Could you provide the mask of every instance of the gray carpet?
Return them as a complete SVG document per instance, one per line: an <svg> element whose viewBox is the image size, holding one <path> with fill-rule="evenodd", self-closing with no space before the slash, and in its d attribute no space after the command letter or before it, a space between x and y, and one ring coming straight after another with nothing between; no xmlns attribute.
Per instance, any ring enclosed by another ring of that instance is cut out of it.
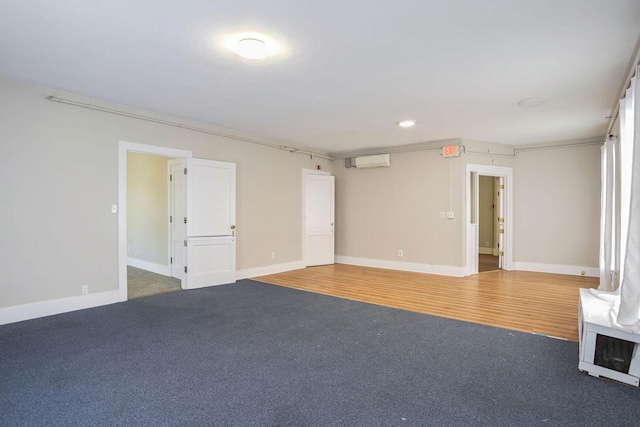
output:
<svg viewBox="0 0 640 427"><path fill-rule="evenodd" d="M577 371L578 349L575 343L387 308L244 280L232 285L167 294L0 327L0 426L267 426L522 426L537 425L570 426L632 426L640 423L640 391L635 388L590 377Z"/></svg>
<svg viewBox="0 0 640 427"><path fill-rule="evenodd" d="M181 283L179 279L165 276L137 268L131 266L127 266L127 285L128 299L132 299L169 292L173 292L181 290Z"/></svg>

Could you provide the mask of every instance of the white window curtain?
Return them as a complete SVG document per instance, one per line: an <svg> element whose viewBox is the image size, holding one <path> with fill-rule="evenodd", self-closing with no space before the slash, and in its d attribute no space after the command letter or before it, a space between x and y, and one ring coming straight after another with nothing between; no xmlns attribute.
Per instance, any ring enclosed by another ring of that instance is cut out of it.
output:
<svg viewBox="0 0 640 427"><path fill-rule="evenodd" d="M602 190L601 213L600 254L600 285L597 291L592 289L592 293L610 304L610 318L612 326L640 334L640 148L634 149L640 145L640 67L639 65L623 100L619 104L620 133L618 138L608 138L602 149Z"/></svg>
<svg viewBox="0 0 640 427"><path fill-rule="evenodd" d="M640 67L638 67L625 98L624 112L625 116L624 127L621 120L620 172L621 180L621 234L620 238L621 246L621 266L620 303L617 319L618 324L629 329L640 330L640 149L634 149L640 142L640 90L638 86L640 73Z"/></svg>
<svg viewBox="0 0 640 427"><path fill-rule="evenodd" d="M615 235L615 210L616 169L615 165L617 138L613 136L609 136L605 142L601 149L601 223L600 246L600 283L598 290L609 292L613 292L618 288L615 276L617 268L615 255L617 250Z"/></svg>

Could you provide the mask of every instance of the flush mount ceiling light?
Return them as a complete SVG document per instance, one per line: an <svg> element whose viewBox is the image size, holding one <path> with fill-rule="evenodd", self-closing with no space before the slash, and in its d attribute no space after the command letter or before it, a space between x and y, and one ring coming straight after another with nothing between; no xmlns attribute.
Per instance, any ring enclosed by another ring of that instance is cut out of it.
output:
<svg viewBox="0 0 640 427"><path fill-rule="evenodd" d="M262 59L266 57L270 54L269 48L265 42L257 38L243 38L238 41L235 47L235 52L240 56L247 59Z"/></svg>
<svg viewBox="0 0 640 427"><path fill-rule="evenodd" d="M533 97L531 98L527 98L520 101L517 104L519 107L526 108L536 107L541 105L548 101L548 99L543 97Z"/></svg>
<svg viewBox="0 0 640 427"><path fill-rule="evenodd" d="M405 128L414 126L416 124L415 120L403 120L405 121L401 121L397 124L401 127Z"/></svg>
<svg viewBox="0 0 640 427"><path fill-rule="evenodd" d="M220 47L241 57L254 61L262 59L274 57L275 56L282 57L287 51L286 46L263 33L252 31L244 31L242 32L228 33L216 39L220 41Z"/></svg>

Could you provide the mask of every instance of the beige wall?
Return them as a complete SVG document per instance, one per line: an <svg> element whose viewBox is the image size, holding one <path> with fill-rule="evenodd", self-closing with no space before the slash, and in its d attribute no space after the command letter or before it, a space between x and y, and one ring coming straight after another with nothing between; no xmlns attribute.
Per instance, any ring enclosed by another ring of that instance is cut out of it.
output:
<svg viewBox="0 0 640 427"><path fill-rule="evenodd" d="M4 268L0 288L0 308L81 295L81 286L88 285L91 293L118 289L117 216L110 212L111 205L117 203L118 140L189 150L197 157L237 163L237 269L246 269L301 260L302 198L302 168L314 168L319 163L323 170L331 171L331 162L236 140L46 101L45 96L54 95L95 103L99 101L0 78L0 151L2 182L0 193L3 208L0 253ZM276 251L276 259L271 261L271 251Z"/></svg>
<svg viewBox="0 0 640 427"><path fill-rule="evenodd" d="M360 170L344 168L342 161L332 162L231 139L46 101L45 96L54 95L95 103L100 101L0 78L0 139L2 220L0 254L4 267L0 290L0 308L81 295L81 286L88 285L91 293L118 289L117 218L109 209L117 200L118 144L120 140L193 151L193 156L237 163L237 268L241 270L302 260L301 168L314 168L317 164L336 175L336 254L345 256L446 266L464 266L464 190L466 163L514 167L514 261L597 267L598 262L599 210L599 146L594 146L520 152L515 158L493 157L485 153L513 150L496 144L464 142L468 149L486 154L467 153L458 158L444 160L436 150L392 154L390 168ZM453 220L440 219L437 213L451 209L456 214ZM404 258L397 257L398 249L404 250Z"/></svg>
<svg viewBox="0 0 640 427"><path fill-rule="evenodd" d="M128 153L127 158L127 234L128 256L136 259L166 266L169 264L168 245L168 185L167 181L168 167L167 163L171 158L134 153Z"/></svg>
<svg viewBox="0 0 640 427"><path fill-rule="evenodd" d="M391 167L374 169L345 168L341 162L333 166L336 179L336 255L362 258L450 266L462 266L462 238L461 191L462 165L461 158L444 159L437 150L391 154ZM449 204L456 215L454 220L440 219L439 212L450 210ZM402 258L397 257L397 250L403 250L404 254ZM451 179L451 203L450 198L450 175Z"/></svg>
<svg viewBox="0 0 640 427"><path fill-rule="evenodd" d="M514 261L522 262L597 267L598 263L600 206L600 146L595 145L561 148L545 150L521 151L516 155L514 173L515 189L514 196Z"/></svg>
<svg viewBox="0 0 640 427"><path fill-rule="evenodd" d="M457 267L465 266L465 226L464 219L466 172L466 164L490 165L514 168L513 258L515 262L591 267L598 266L600 170L600 150L598 145L522 151L513 157L513 147L465 141L468 152L451 160L442 158L437 150L391 154L391 168L356 170L337 163L334 167L337 185L337 225L336 244L337 255L385 261L396 261ZM451 182L453 220L440 220L437 213L449 210L449 186ZM398 258L397 249L404 249L404 258ZM481 238L481 243L491 238Z"/></svg>

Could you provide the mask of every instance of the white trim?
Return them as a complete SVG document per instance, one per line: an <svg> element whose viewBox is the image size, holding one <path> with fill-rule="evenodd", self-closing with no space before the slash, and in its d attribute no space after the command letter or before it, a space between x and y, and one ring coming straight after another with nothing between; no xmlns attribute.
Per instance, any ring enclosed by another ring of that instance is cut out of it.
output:
<svg viewBox="0 0 640 427"><path fill-rule="evenodd" d="M442 275L446 276L461 277L465 276L465 267L444 266L427 264L414 263L393 261L370 259L342 256L336 256L336 263L368 267L388 269L403 271Z"/></svg>
<svg viewBox="0 0 640 427"><path fill-rule="evenodd" d="M473 164L467 164L464 179L465 197L464 201L465 211L465 218L464 233L465 239L462 250L466 257L464 270L466 275L477 274L477 264L474 257L470 254L477 254L479 229L476 225L470 223L472 208L477 209L477 195L476 198L476 206L472 207L470 202L471 198L471 190L470 186L471 174L473 172L477 173L477 176L487 176L502 177L504 180L505 213L504 217L504 242L505 248L500 249L504 252L503 261L503 270L513 270L513 182L513 167L507 167ZM478 190L477 184L475 189Z"/></svg>
<svg viewBox="0 0 640 427"><path fill-rule="evenodd" d="M599 277L599 267L589 267L565 265L549 264L522 262L512 262L512 270L516 270L536 272L540 272L556 274L560 274L581 276L583 271L585 272L584 276L591 277Z"/></svg>
<svg viewBox="0 0 640 427"><path fill-rule="evenodd" d="M494 249L490 247L479 247L478 249L478 253L481 254L486 254L493 255L494 251Z"/></svg>
<svg viewBox="0 0 640 427"><path fill-rule="evenodd" d="M236 275L236 279L239 280L251 278L294 270L301 269L305 268L304 262L301 260L291 262L272 265L241 270L237 270Z"/></svg>
<svg viewBox="0 0 640 427"><path fill-rule="evenodd" d="M15 306L0 309L0 325L23 321L42 317L111 304L124 301L121 297L119 291L106 291L87 295L70 297Z"/></svg>
<svg viewBox="0 0 640 427"><path fill-rule="evenodd" d="M132 152L177 158L189 158L193 156L191 151L141 144L124 141L119 141L118 152L118 203L119 207L118 212L118 291L120 295L120 301L126 301L128 297L127 288L127 210L126 206L127 196L127 153Z"/></svg>
<svg viewBox="0 0 640 427"><path fill-rule="evenodd" d="M172 214L172 203L173 195L171 189L172 189L171 170L171 162L178 162L175 160L168 161L166 166L167 174L166 180L167 186L167 218L170 218ZM173 229L173 225L171 221L167 221L167 235L168 239L167 246L168 251L167 254L167 260L169 260L168 272L167 276L173 277L172 264ZM128 261L130 266L130 261Z"/></svg>
<svg viewBox="0 0 640 427"><path fill-rule="evenodd" d="M171 277L171 271L169 265L164 265L151 262L130 257L127 257L127 264L130 266L165 276Z"/></svg>

